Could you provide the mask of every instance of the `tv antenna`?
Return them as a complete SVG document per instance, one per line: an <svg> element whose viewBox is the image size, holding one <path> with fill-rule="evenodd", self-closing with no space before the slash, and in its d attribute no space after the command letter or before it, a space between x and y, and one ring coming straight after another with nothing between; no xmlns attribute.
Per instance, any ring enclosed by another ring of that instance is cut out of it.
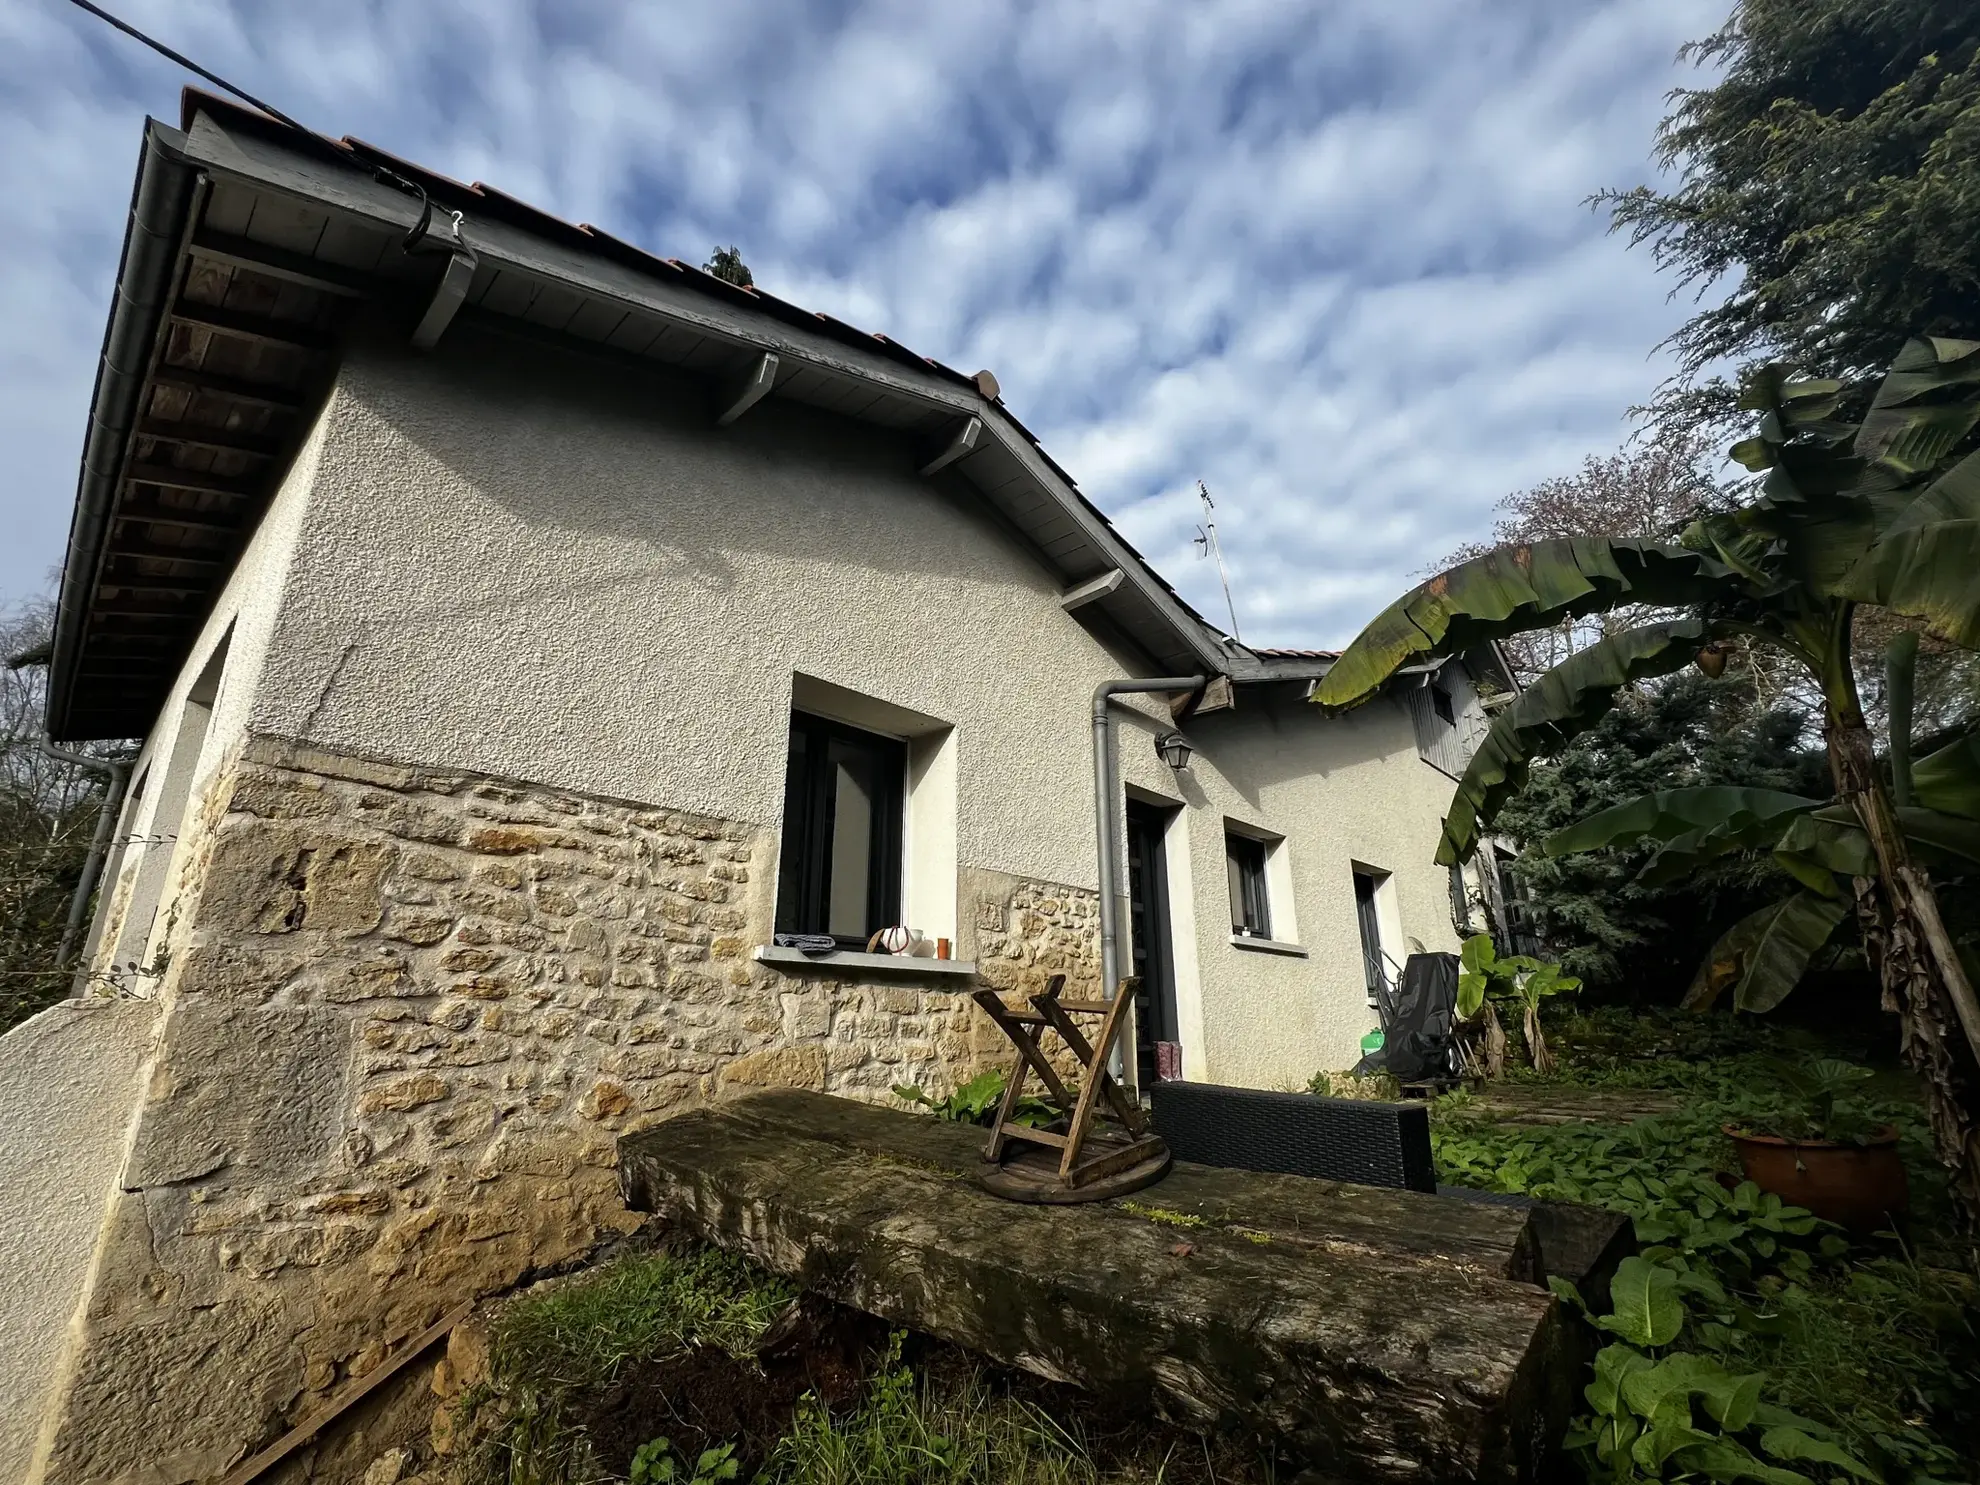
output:
<svg viewBox="0 0 1980 1485"><path fill-rule="evenodd" d="M1199 558L1214 557L1219 573L1230 618L1232 639L1241 643L1235 609L1213 517L1214 503L1205 482L1198 479L1198 493L1205 515L1193 541Z"/></svg>

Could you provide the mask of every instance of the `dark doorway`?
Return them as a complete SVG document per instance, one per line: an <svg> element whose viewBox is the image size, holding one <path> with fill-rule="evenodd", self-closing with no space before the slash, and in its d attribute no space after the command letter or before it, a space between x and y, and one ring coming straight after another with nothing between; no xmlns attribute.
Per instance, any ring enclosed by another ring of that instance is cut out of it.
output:
<svg viewBox="0 0 1980 1485"><path fill-rule="evenodd" d="M1174 811L1129 798L1126 805L1127 858L1132 950L1128 972L1139 979L1135 1002L1137 1085L1145 1088L1157 1079L1156 1043L1178 1041L1164 837Z"/></svg>

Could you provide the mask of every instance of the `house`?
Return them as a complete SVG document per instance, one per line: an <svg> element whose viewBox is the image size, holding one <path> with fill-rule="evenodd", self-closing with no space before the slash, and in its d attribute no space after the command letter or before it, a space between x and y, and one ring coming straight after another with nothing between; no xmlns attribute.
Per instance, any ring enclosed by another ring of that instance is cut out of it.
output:
<svg viewBox="0 0 1980 1485"><path fill-rule="evenodd" d="M107 1203L50 1360L29 1478L170 1483L214 1476L362 1374L451 1305L582 1253L627 1223L611 1164L615 1136L731 1088L783 1082L884 1100L897 1082L946 1088L996 1049L963 990L1100 984L1104 917L1121 971L1142 977L1130 1073L1146 1079L1167 1042L1186 1077L1277 1088L1353 1062L1371 1025L1370 975L1455 940L1451 877L1432 863L1440 817L1497 662L1483 655L1338 719L1306 701L1329 655L1245 648L1197 616L1123 540L1004 406L992 375L963 375L873 336L349 142L334 145L207 96L187 94L182 129L149 125L91 418L50 675L54 738L142 737L88 948L88 983L148 1008L147 1064L97 1199ZM1119 908L1103 914L1096 860L1096 731L1121 868ZM903 923L949 957L868 953L874 931ZM829 934L829 954L778 941Z"/></svg>

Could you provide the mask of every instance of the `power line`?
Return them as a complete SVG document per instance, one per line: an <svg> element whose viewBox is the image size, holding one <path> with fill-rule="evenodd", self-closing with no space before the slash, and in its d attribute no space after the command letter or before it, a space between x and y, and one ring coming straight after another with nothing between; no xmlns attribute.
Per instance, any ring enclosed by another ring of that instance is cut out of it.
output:
<svg viewBox="0 0 1980 1485"><path fill-rule="evenodd" d="M73 4L164 57L277 121L317 142L341 158L349 158L349 151L337 142L309 128L290 116L88 0L70 0ZM372 165L373 179L418 197L422 208L419 220L407 235L403 247L409 252L424 236L431 219L432 204L424 188L417 183L383 166Z"/></svg>
<svg viewBox="0 0 1980 1485"><path fill-rule="evenodd" d="M244 101L278 121L305 133L315 133L281 111L232 84L223 78L87 0L72 0L73 4L225 91Z"/></svg>

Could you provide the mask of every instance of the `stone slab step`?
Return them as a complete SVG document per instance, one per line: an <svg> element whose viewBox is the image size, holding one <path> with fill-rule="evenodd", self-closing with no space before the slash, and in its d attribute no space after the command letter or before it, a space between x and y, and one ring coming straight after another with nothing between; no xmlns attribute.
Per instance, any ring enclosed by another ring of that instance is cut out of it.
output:
<svg viewBox="0 0 1980 1485"><path fill-rule="evenodd" d="M621 1176L629 1204L857 1308L1057 1381L1150 1399L1167 1415L1201 1428L1239 1427L1278 1439L1330 1478L1387 1482L1508 1481L1551 1477L1585 1353L1570 1321L1539 1282L1540 1250L1527 1211L1395 1190L1181 1165L1162 1182L1122 1202L1050 1207L1006 1204L976 1187L983 1131L820 1094L776 1089L677 1117L621 1141Z"/></svg>

